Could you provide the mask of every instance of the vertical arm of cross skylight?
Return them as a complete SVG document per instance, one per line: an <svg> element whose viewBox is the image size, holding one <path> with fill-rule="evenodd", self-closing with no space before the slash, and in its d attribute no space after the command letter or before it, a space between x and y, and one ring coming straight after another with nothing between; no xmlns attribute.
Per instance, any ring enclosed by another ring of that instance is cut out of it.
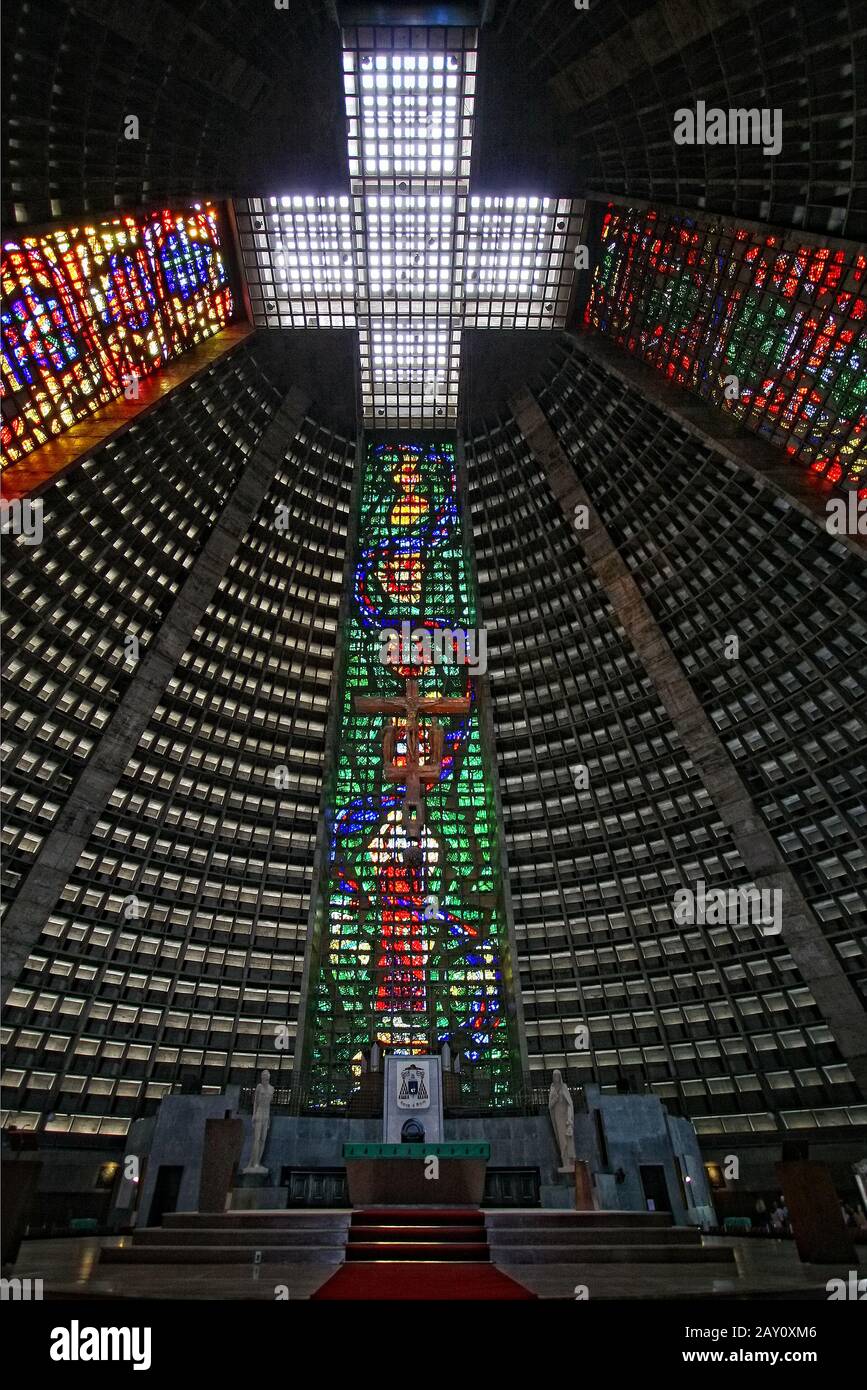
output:
<svg viewBox="0 0 867 1390"><path fill-rule="evenodd" d="M353 180L386 178L469 179L476 66L475 30L378 29L346 33L343 60L350 174ZM371 47L362 48L359 33L368 33ZM382 49L386 43L395 43L395 48Z"/></svg>
<svg viewBox="0 0 867 1390"><path fill-rule="evenodd" d="M359 252L358 304L362 398L365 422L404 426L449 426L455 423L460 372L460 308L456 300L464 242L475 89L477 32L472 28L376 27L344 30L344 81L355 237Z"/></svg>

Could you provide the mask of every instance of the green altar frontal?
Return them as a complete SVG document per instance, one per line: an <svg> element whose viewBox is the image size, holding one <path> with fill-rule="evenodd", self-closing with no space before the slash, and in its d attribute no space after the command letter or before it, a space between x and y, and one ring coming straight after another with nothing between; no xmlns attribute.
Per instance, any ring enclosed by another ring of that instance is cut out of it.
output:
<svg viewBox="0 0 867 1390"><path fill-rule="evenodd" d="M425 1205L436 1206L451 1204L479 1206L483 1200L486 1168L490 1157L490 1143L398 1143L344 1144L343 1149L350 1200L353 1206Z"/></svg>
<svg viewBox="0 0 867 1390"><path fill-rule="evenodd" d="M442 1159L473 1158L488 1161L490 1157L490 1144L485 1142L477 1143L433 1143L429 1144L417 1143L371 1144L351 1143L343 1145L343 1157L348 1160L363 1159L426 1159L432 1156Z"/></svg>

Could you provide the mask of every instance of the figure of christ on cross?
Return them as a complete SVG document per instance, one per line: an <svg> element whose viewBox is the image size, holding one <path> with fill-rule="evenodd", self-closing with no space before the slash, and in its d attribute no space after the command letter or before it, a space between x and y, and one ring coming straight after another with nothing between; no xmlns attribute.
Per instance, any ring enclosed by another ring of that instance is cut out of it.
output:
<svg viewBox="0 0 867 1390"><path fill-rule="evenodd" d="M428 997L428 965L433 927L427 920L425 904L441 853L436 840L425 828L421 831L416 855L408 856L399 809L389 811L367 847L376 872L378 892L378 937L374 955L373 1040L382 1046L427 1051L429 1047L429 1027L433 1014L433 1002Z"/></svg>
<svg viewBox="0 0 867 1390"><path fill-rule="evenodd" d="M403 829L407 840L419 842L425 818L422 790L438 781L441 773L444 735L442 727L433 719L426 727L427 761L421 761L419 716L440 714L467 715L470 710L470 697L423 696L419 694L418 678L407 677L404 697L376 697L357 695L353 699L356 712L363 714L383 714L396 716L401 726L405 727L406 755L400 763L395 760L398 724L387 724L383 736L383 764L386 780L406 783L402 812Z"/></svg>
<svg viewBox="0 0 867 1390"><path fill-rule="evenodd" d="M420 716L469 714L471 703L469 697L420 696L417 676L407 676L404 697L354 696L356 713L391 715L395 721L386 725L383 736L383 763L386 780L406 783L402 812L391 811L369 847L379 881L381 921L376 960L378 979L374 1000L375 1013L381 1015L375 1040L386 1046L401 1046L424 1050L427 1045L427 951L424 908L430 872L438 860L438 846L424 829L423 789L437 782L441 774L444 738L442 727L434 720L420 724ZM398 728L405 728L405 755L397 762Z"/></svg>

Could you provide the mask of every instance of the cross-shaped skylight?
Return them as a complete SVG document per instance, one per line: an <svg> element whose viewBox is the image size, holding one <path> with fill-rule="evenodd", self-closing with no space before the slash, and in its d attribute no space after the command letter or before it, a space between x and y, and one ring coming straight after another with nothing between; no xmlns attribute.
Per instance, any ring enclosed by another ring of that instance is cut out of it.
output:
<svg viewBox="0 0 867 1390"><path fill-rule="evenodd" d="M565 325L573 278L573 250L579 239L583 206L568 198L469 195L477 52L475 28L352 27L343 31L343 71L351 184L349 195L296 195L236 201L235 210L242 258L255 325L274 328L351 327L359 331L361 390L365 426L384 428L453 428L457 419L461 333L464 328L560 328Z"/></svg>

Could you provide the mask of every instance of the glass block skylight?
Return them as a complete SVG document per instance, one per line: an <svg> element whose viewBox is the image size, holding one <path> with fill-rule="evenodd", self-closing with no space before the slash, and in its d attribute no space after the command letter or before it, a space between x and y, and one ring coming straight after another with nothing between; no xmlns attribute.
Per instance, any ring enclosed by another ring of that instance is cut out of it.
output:
<svg viewBox="0 0 867 1390"><path fill-rule="evenodd" d="M565 326L573 279L573 253L579 237L583 207L571 199L534 196L472 196L469 187L477 55L476 29L378 26L343 30L343 71L351 187L348 195L294 195L237 201L235 209L242 258L255 325L270 328L333 327L358 329L363 423L381 428L447 428L456 425L460 371L460 345L462 328L554 329Z"/></svg>

